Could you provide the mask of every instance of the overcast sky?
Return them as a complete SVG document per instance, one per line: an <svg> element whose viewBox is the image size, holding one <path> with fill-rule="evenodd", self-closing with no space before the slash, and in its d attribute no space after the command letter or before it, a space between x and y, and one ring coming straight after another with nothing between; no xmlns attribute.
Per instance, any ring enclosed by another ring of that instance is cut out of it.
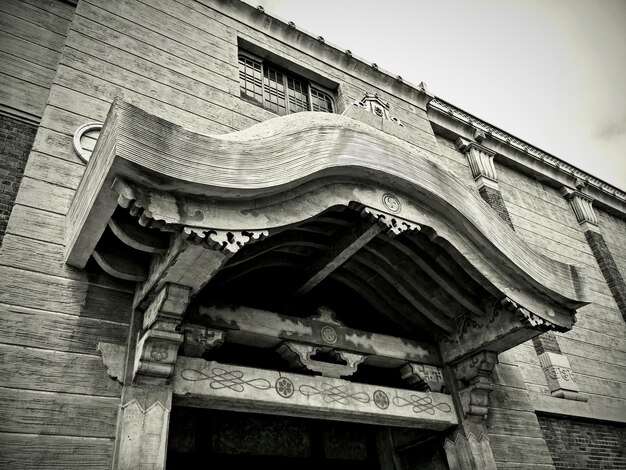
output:
<svg viewBox="0 0 626 470"><path fill-rule="evenodd" d="M609 183L626 191L626 0L314 0L248 0L250 4L264 6L265 10L337 45L415 84L424 81L431 92L470 113Z"/></svg>

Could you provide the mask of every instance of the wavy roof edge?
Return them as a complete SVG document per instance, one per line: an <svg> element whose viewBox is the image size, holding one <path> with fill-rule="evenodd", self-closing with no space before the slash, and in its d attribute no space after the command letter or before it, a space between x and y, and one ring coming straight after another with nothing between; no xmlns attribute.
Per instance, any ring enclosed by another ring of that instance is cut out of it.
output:
<svg viewBox="0 0 626 470"><path fill-rule="evenodd" d="M607 194L626 203L626 193L615 186L604 181L549 153L544 151L533 145L469 113L426 90L423 81L419 86L402 78L402 83L414 89L419 92L428 94L431 98L428 104L436 107L464 121L519 150L526 153L545 164L558 169L565 174L584 181L588 185L593 186ZM292 23L292 22L256 6L246 0L239 0L250 7L255 8L267 15L293 28L315 40L319 40L319 36ZM397 80L400 76L376 65L376 71L393 79ZM351 58L371 67L373 63L357 55L351 54ZM324 44L341 52L348 50L324 39Z"/></svg>

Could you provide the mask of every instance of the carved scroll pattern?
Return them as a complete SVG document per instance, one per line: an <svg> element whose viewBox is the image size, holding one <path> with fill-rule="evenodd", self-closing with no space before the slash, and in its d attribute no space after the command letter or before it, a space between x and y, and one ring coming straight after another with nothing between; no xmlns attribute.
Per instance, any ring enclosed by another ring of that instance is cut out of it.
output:
<svg viewBox="0 0 626 470"><path fill-rule="evenodd" d="M244 245L261 240L269 235L268 230L250 230L238 231L216 230L208 230L200 228L190 227L185 227L185 232L194 235L194 241L197 243L205 243L209 248L234 254L240 250Z"/></svg>
<svg viewBox="0 0 626 470"><path fill-rule="evenodd" d="M420 226L415 223L397 216L392 215L367 206L362 209L361 215L369 220L378 222L383 227L386 234L392 237L399 235L406 232L408 233L420 230Z"/></svg>
<svg viewBox="0 0 626 470"><path fill-rule="evenodd" d="M248 388L263 392L273 389L276 394L285 399L291 399L295 393L308 398L319 398L323 403L347 406L354 404L370 404L382 410L388 409L390 405L399 408L410 407L413 413L433 415L437 412L450 413L453 408L447 403L437 401L435 396L428 393L422 393L416 392L407 394L397 391L392 399L382 390L376 390L371 393L366 391L353 389L349 383L335 384L324 382L306 382L296 385L289 377L278 377L272 385L267 379L259 377L245 377L244 372L237 369L230 369L219 367L212 367L208 372L194 369L184 369L181 374L182 379L191 382L208 381L210 388L217 390L226 390L241 394Z"/></svg>

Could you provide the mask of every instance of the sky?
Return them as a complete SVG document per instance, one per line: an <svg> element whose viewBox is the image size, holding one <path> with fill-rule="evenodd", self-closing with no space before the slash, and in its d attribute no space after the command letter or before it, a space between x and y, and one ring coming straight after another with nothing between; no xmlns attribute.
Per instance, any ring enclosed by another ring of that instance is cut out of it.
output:
<svg viewBox="0 0 626 470"><path fill-rule="evenodd" d="M250 4L263 6L266 12L295 23L299 27L370 62L414 84L425 82L430 92L481 119L621 189L626 191L626 0L271 0L247 0Z"/></svg>

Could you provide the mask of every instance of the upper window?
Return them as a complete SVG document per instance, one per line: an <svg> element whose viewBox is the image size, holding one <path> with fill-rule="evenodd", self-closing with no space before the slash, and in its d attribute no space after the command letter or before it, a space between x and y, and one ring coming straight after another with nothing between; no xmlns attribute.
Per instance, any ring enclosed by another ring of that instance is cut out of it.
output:
<svg viewBox="0 0 626 470"><path fill-rule="evenodd" d="M239 52L239 71L241 96L251 100L276 113L282 115L304 111L334 112L334 101L331 94L312 82L289 72L285 71L274 65L249 54Z"/></svg>

